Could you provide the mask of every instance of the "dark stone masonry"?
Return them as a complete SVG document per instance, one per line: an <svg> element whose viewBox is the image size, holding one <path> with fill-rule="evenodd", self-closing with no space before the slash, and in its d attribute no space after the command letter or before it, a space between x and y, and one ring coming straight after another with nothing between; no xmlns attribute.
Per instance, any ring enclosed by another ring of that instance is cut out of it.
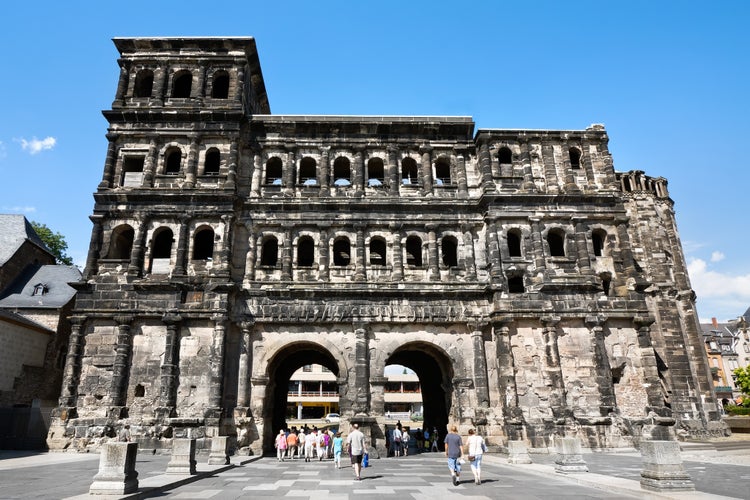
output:
<svg viewBox="0 0 750 500"><path fill-rule="evenodd" d="M273 437L284 424L289 376L304 364L321 364L337 375L343 430L353 421L363 424L379 450L384 450L384 366L398 363L417 371L424 395L424 426L477 428L496 449L520 438L532 449L554 447L555 438L579 437L587 448L634 446L642 440L723 434L685 263L666 180L637 171L615 172L604 126L593 125L583 130L477 129L470 117L282 116L271 114L254 38L118 38L120 76L112 109L103 112L109 123L103 177L96 191L90 249L74 312L62 392L47 441L51 449L100 447L126 426L143 447L169 448L173 438L197 438L199 448L209 449L213 437L227 436L231 447L253 454L272 449Z"/></svg>

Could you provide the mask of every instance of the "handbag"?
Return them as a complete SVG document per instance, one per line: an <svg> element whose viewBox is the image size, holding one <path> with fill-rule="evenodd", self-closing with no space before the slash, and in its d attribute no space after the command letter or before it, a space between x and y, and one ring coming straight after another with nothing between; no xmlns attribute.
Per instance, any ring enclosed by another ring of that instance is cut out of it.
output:
<svg viewBox="0 0 750 500"><path fill-rule="evenodd" d="M473 455L469 455L468 458L469 461L471 462L475 461L476 457Z"/></svg>

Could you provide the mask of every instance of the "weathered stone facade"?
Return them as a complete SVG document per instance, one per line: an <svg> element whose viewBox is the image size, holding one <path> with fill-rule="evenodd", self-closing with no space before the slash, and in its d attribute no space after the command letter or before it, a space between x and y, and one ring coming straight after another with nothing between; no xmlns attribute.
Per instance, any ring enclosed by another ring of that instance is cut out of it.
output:
<svg viewBox="0 0 750 500"><path fill-rule="evenodd" d="M203 448L212 436L236 436L237 445L257 453L272 447L272 438L284 421L289 376L303 364L321 363L337 375L343 421L363 422L378 448L383 447L384 366L395 363L415 369L423 386L426 426L478 426L491 445L502 446L510 439L526 439L533 448L551 446L554 437L578 435L594 447L631 446L643 432L662 435L672 422L691 436L721 430L666 180L637 172L615 173L604 127L555 131L479 129L466 117L271 116L253 38L116 39L121 71L113 108L103 113L110 123L103 179L95 195L94 224L84 283L79 288L60 407L48 440L52 448L95 446L127 422L133 435L146 446L167 447L172 437L195 437Z"/></svg>

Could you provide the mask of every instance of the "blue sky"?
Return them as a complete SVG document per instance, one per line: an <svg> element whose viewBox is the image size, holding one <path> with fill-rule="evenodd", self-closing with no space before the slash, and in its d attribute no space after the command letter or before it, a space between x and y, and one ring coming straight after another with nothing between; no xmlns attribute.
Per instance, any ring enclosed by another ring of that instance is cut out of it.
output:
<svg viewBox="0 0 750 500"><path fill-rule="evenodd" d="M121 36L255 36L273 114L449 115L473 116L478 128L525 128L582 129L595 122L606 125L616 170L639 169L668 179L701 318L733 319L750 307L750 272L747 197L749 183L750 89L750 3L743 1L701 2L592 1L354 2L212 2L133 0L126 2L10 2L2 7L0 103L0 213L21 213L65 235L74 261L84 263L90 236L94 192L101 178L106 149L106 122L99 111L110 108L118 80L117 52L110 38Z"/></svg>

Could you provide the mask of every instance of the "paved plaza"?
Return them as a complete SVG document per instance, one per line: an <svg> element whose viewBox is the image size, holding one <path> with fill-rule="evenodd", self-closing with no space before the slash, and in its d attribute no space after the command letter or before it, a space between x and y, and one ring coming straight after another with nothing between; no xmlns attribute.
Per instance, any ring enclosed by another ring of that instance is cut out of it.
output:
<svg viewBox="0 0 750 500"><path fill-rule="evenodd" d="M137 463L140 485L139 493L126 498L206 499L271 498L386 500L393 499L437 500L450 496L467 500L494 499L555 499L560 498L597 499L652 498L702 499L734 498L750 500L750 440L737 444L685 445L682 453L685 467L696 486L696 492L672 493L652 493L641 489L639 484L641 465L640 455L634 451L619 453L584 453L583 457L590 469L589 473L561 474L554 472L554 455L532 455L533 465L509 465L504 456L486 455L483 465L483 484L475 485L470 469L465 466L458 486L453 486L442 453L427 453L405 457L372 460L372 466L364 469L362 481L355 481L351 467L346 461L341 469L336 469L331 460L306 462L299 460L279 462L274 458L233 457L231 466L205 466L206 457L199 457L198 475L190 477L163 475L170 457L141 451ZM0 499L33 498L115 499L88 495L88 489L98 468L98 455L94 454L0 452Z"/></svg>

